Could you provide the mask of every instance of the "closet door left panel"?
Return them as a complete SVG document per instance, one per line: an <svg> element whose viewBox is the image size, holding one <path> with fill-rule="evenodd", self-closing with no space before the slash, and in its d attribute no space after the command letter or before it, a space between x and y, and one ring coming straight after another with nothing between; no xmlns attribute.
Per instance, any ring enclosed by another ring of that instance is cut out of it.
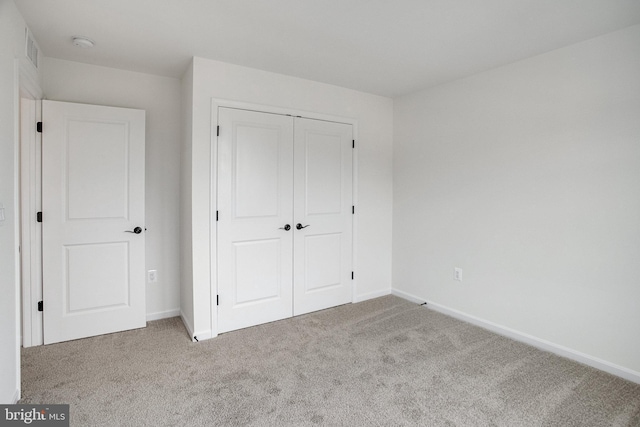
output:
<svg viewBox="0 0 640 427"><path fill-rule="evenodd" d="M287 116L221 107L218 111L219 135L218 139L217 260L218 295L218 317L220 333L286 318L292 316L292 302L293 259L292 246L293 232L292 225L293 193L293 120Z"/></svg>

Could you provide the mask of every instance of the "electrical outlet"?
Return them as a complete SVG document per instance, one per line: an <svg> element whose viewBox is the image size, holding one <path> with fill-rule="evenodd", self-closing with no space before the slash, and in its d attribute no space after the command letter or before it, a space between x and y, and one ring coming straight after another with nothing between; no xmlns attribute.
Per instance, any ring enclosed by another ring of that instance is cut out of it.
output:
<svg viewBox="0 0 640 427"><path fill-rule="evenodd" d="M456 267L455 269L454 267L454 280L458 281L462 281L462 277L463 271L461 268Z"/></svg>
<svg viewBox="0 0 640 427"><path fill-rule="evenodd" d="M148 283L157 283L157 270L149 270L148 273Z"/></svg>

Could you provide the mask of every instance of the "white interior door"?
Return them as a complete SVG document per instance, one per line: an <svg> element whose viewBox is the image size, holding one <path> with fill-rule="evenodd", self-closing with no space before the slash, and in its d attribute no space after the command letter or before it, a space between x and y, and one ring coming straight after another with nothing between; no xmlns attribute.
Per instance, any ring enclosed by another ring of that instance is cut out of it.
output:
<svg viewBox="0 0 640 427"><path fill-rule="evenodd" d="M351 302L352 294L352 125L302 118L295 118L294 151L294 216L296 224L294 235L294 316Z"/></svg>
<svg viewBox="0 0 640 427"><path fill-rule="evenodd" d="M45 344L142 327L146 325L145 292L144 180L145 174L145 111L50 101L43 101L42 197L43 215L43 262L44 340Z"/></svg>
<svg viewBox="0 0 640 427"><path fill-rule="evenodd" d="M293 233L292 222L293 188L292 180L293 166L293 125L291 117L219 107L218 170L217 272L218 276L218 323L219 333L286 318L292 316L292 245Z"/></svg>

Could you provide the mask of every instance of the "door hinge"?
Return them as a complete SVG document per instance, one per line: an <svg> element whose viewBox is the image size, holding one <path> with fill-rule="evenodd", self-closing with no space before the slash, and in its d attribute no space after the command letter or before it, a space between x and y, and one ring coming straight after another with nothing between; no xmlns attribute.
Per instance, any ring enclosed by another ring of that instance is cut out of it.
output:
<svg viewBox="0 0 640 427"><path fill-rule="evenodd" d="M354 280L354 273L352 270L351 275L351 279Z"/></svg>
<svg viewBox="0 0 640 427"><path fill-rule="evenodd" d="M221 135L220 134L220 126L217 126L217 136Z"/></svg>
<svg viewBox="0 0 640 427"><path fill-rule="evenodd" d="M37 122L37 124L36 129L38 133L42 133L42 122L40 121L41 122Z"/></svg>
<svg viewBox="0 0 640 427"><path fill-rule="evenodd" d="M216 211L216 221L218 221L219 217L219 211Z"/></svg>
<svg viewBox="0 0 640 427"><path fill-rule="evenodd" d="M219 295L216 295L216 304L218 307L219 303Z"/></svg>
<svg viewBox="0 0 640 427"><path fill-rule="evenodd" d="M42 212L37 212L36 216L36 220L38 223L42 223Z"/></svg>
<svg viewBox="0 0 640 427"><path fill-rule="evenodd" d="M355 148L355 140L352 140L352 148Z"/></svg>
<svg viewBox="0 0 640 427"><path fill-rule="evenodd" d="M352 214L355 214L355 207L356 206L352 205Z"/></svg>
<svg viewBox="0 0 640 427"><path fill-rule="evenodd" d="M38 310L39 312L43 312L43 301L39 301L38 304Z"/></svg>

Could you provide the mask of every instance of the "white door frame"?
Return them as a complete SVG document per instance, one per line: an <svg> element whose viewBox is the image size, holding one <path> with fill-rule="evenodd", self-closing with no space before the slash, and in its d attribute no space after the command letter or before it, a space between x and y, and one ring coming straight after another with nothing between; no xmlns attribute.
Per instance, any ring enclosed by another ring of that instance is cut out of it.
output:
<svg viewBox="0 0 640 427"><path fill-rule="evenodd" d="M22 321L22 347L29 347L43 344L43 336L42 313L37 310L37 302L42 299L41 250L41 224L36 222L36 213L41 207L41 182L40 178L41 170L41 134L36 132L36 123L41 120L41 101L44 96L38 83L37 72L33 66L24 57L18 61L19 77L19 104L20 112L19 119L20 133L19 140L20 162L19 166L20 186L20 254Z"/></svg>
<svg viewBox="0 0 640 427"><path fill-rule="evenodd" d="M357 253L358 219L358 145L358 127L356 119L294 109L214 98L212 98L211 111L211 133L210 186L210 236L209 240L210 260L210 276L211 338L216 337L218 333L218 325L217 318L218 314L217 305L218 286L217 279L217 232L215 214L217 210L217 162L218 140L217 134L218 122L218 107L224 107L241 109L267 113L279 114L348 124L352 125L354 142L356 141L352 159L352 202L355 207L356 214L352 215L352 270L357 273ZM352 285L352 303L356 301L356 291L358 277L355 273ZM196 341L195 337L191 340Z"/></svg>

